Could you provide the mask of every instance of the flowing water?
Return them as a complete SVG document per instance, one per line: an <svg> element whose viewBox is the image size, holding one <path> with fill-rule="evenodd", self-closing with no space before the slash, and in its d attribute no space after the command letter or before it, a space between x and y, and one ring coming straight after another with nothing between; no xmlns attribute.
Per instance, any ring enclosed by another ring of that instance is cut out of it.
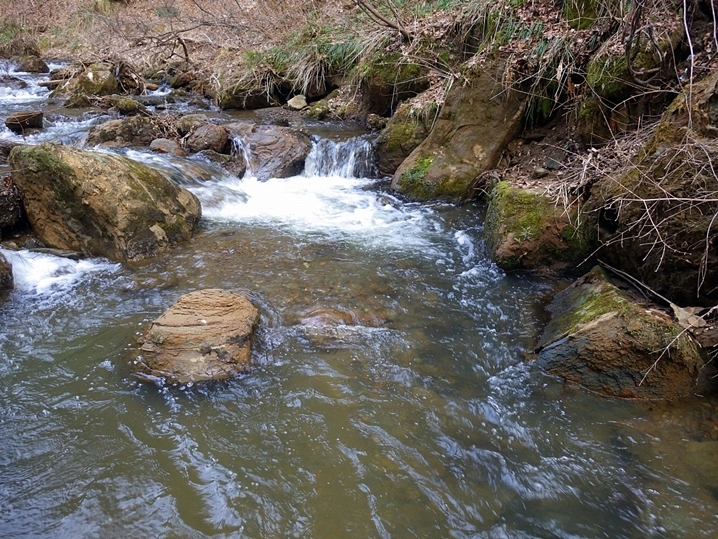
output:
<svg viewBox="0 0 718 539"><path fill-rule="evenodd" d="M385 184L372 178L366 138L317 137L303 176L265 181L235 178L203 162L129 151L128 156L152 165L199 195L204 215L197 237L157 260L125 267L100 259L74 261L27 251L2 251L13 264L17 287L0 307L0 538L205 538L578 538L715 537L718 526L718 427L713 399L663 404L601 399L546 375L525 359L545 318L541 305L561 282L503 275L484 255L481 207L407 204L383 190ZM136 382L131 369L140 333L182 294L209 286L248 292L263 314L250 373L221 384L162 388ZM57 140L78 145L89 125L107 118L90 112L70 118L57 109L53 126L25 141ZM0 115L29 106L54 107L34 85L26 98L0 90ZM0 138L19 138L3 130ZM39 77L19 75L34 84Z"/></svg>

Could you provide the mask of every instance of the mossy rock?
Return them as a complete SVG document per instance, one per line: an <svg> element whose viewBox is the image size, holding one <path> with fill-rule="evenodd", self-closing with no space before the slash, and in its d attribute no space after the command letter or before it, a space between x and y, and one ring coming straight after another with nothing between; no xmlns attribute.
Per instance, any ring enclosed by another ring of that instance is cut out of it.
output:
<svg viewBox="0 0 718 539"><path fill-rule="evenodd" d="M146 107L137 101L129 97L122 97L116 101L113 106L115 110L124 116L131 116L139 114L149 115L149 112Z"/></svg>
<svg viewBox="0 0 718 539"><path fill-rule="evenodd" d="M489 254L499 267L506 270L528 270L573 272L589 256L591 249L586 228L580 219L585 219L574 206L566 209L541 189L522 189L511 186L508 182L502 181L495 185L491 193L486 216L485 229Z"/></svg>
<svg viewBox="0 0 718 539"><path fill-rule="evenodd" d="M410 106L402 105L392 117L381 133L376 143L377 151L377 164L381 173L385 175L392 175L400 165L411 153L428 135L431 127L424 117L417 117L413 115Z"/></svg>
<svg viewBox="0 0 718 539"><path fill-rule="evenodd" d="M44 144L36 146L21 146L14 148L9 157L13 179L21 192L28 219L36 236L48 246L71 251L78 251L93 256L104 256L116 261L138 260L156 256L176 243L190 238L201 216L201 209L198 199L190 192L166 179L161 173L142 164L118 155L86 151L63 145Z"/></svg>
<svg viewBox="0 0 718 539"><path fill-rule="evenodd" d="M280 101L276 96L269 94L262 88L251 88L239 86L222 92L216 97L216 103L222 110L231 109L235 109L250 110L280 105Z"/></svg>
<svg viewBox="0 0 718 539"><path fill-rule="evenodd" d="M69 97L64 103L63 106L66 108L88 108L92 106L92 102L87 94L80 92L76 92Z"/></svg>
<svg viewBox="0 0 718 539"><path fill-rule="evenodd" d="M415 96L427 89L429 85L425 68L415 63L405 61L399 53L376 54L365 60L359 69L363 102L361 107L366 114L373 113L382 116L389 116L402 101Z"/></svg>
<svg viewBox="0 0 718 539"><path fill-rule="evenodd" d="M611 40L604 44L588 63L586 79L588 85L596 96L613 104L620 102L645 89L634 80L629 70L626 56L621 46L621 53L614 53L612 47L616 44ZM662 63L652 44L634 42L634 47L631 64L636 75L639 79L651 76L650 72L657 70L658 78L675 76L670 60L674 58L674 52L681 44L683 37L683 25L674 21L672 33L664 35L658 40L661 56L668 60Z"/></svg>
<svg viewBox="0 0 718 539"><path fill-rule="evenodd" d="M86 95L95 95L99 96L117 94L120 90L120 86L115 75L115 70L112 64L100 63L88 65L83 72L77 76L72 78L67 84L59 87L53 91L53 95L63 95L80 92Z"/></svg>
<svg viewBox="0 0 718 539"><path fill-rule="evenodd" d="M586 147L599 147L604 145L614 137L609 124L610 113L610 108L603 105L599 99L595 98L589 98L582 101L579 106L577 122L578 133L581 141Z"/></svg>
<svg viewBox="0 0 718 539"><path fill-rule="evenodd" d="M677 304L713 306L718 300L718 252L715 247L715 216L718 210L713 193L718 192L718 181L708 163L718 162L718 73L714 73L691 88L690 110L686 93L678 96L665 112L654 134L626 167L602 178L591 187L591 195L586 204L586 211L598 217L598 238L602 245L599 256L608 263L628 273Z"/></svg>
<svg viewBox="0 0 718 539"><path fill-rule="evenodd" d="M455 201L467 199L473 195L473 184L480 175L496 166L505 148L521 129L526 102L520 96L511 94L506 98L496 98L503 90L489 68L477 74L470 84L463 86L457 85L451 89L428 137L416 147L395 172L392 183L392 188L412 198L426 200L437 198Z"/></svg>
<svg viewBox="0 0 718 539"><path fill-rule="evenodd" d="M597 0L565 0L563 4L563 16L568 22L570 27L577 30L584 30L590 28L595 22L598 17L600 4Z"/></svg>
<svg viewBox="0 0 718 539"><path fill-rule="evenodd" d="M163 136L162 132L153 120L145 116L137 115L116 120L112 120L93 127L89 130L86 140L86 146L101 146L115 148L119 148L127 146L148 146L154 140Z"/></svg>
<svg viewBox="0 0 718 539"><path fill-rule="evenodd" d="M321 100L310 104L308 109L304 111L304 115L308 116L317 120L324 120L330 115L331 111L328 101L325 99Z"/></svg>
<svg viewBox="0 0 718 539"><path fill-rule="evenodd" d="M602 269L597 267L557 295L549 307L552 316L539 345L538 363L542 368L603 395L630 398L669 399L692 395L704 362L699 347L687 333L667 315L654 308L638 304L610 282Z"/></svg>
<svg viewBox="0 0 718 539"><path fill-rule="evenodd" d="M182 136L184 136L203 125L209 122L208 117L204 114L191 114L182 116L176 121L175 125L176 131Z"/></svg>

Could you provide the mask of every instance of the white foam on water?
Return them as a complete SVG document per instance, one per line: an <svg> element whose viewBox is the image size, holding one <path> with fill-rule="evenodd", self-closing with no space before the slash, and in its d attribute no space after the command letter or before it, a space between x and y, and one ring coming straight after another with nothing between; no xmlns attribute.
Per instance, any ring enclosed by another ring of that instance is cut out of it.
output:
<svg viewBox="0 0 718 539"><path fill-rule="evenodd" d="M208 219L250 224L269 227L279 226L297 234L323 234L362 241L372 245L381 245L406 248L428 245L428 237L435 231L427 218L427 209L417 205L408 205L389 195L382 195L373 190L374 180L344 178L337 176L296 176L288 178L260 181L254 178L228 180L191 189L202 202L203 216Z"/></svg>
<svg viewBox="0 0 718 539"><path fill-rule="evenodd" d="M428 249L438 232L431 208L417 204L406 204L390 194L376 192L375 186L378 180L352 177L353 172L345 162L356 163L356 155L360 154L360 160L366 160L367 143L362 140L344 142L350 149L340 143L315 143L313 152L306 160L310 163L303 175L262 181L248 174L240 179L215 166L209 179L207 175L212 165L165 155L133 150L126 151L127 156L159 170L194 193L200 199L204 219L229 223L281 229L286 232L300 236L320 234L333 238L354 241L373 247L386 247L403 250ZM358 170L366 170L361 164Z"/></svg>
<svg viewBox="0 0 718 539"><path fill-rule="evenodd" d="M88 274L100 271L116 271L121 265L100 259L86 259L77 261L48 254L24 250L16 251L0 249L0 251L12 266L15 290L24 293L31 293L42 295L57 292L66 292Z"/></svg>
<svg viewBox="0 0 718 539"><path fill-rule="evenodd" d="M24 135L15 134L6 127L4 125L0 126L0 139L7 140L24 144L40 144L44 142L59 142L67 144L76 144L85 136L90 127L98 123L96 118L82 120L60 120L53 122L46 122L46 126L41 130Z"/></svg>

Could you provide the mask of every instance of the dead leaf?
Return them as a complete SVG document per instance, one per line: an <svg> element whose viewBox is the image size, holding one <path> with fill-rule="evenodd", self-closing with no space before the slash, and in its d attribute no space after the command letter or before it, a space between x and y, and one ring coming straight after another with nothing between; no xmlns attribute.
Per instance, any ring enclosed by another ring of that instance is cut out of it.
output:
<svg viewBox="0 0 718 539"><path fill-rule="evenodd" d="M670 305L676 318L678 324L682 327L687 329L704 327L708 323L698 314L704 309L701 307L687 307L683 308L671 303Z"/></svg>

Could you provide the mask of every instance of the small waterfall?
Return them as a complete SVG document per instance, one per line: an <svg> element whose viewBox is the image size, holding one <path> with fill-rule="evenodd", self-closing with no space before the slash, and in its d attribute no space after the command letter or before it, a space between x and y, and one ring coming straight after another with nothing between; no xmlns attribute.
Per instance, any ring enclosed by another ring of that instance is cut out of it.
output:
<svg viewBox="0 0 718 539"><path fill-rule="evenodd" d="M246 141L242 137L233 134L230 139L232 144L231 155L236 156L241 156L244 160L246 167L245 175L249 177L253 177L254 173L252 165L251 152L250 148Z"/></svg>
<svg viewBox="0 0 718 539"><path fill-rule="evenodd" d="M312 149L306 159L304 176L336 176L344 178L367 178L376 176L372 144L363 137L355 137L345 141L337 142L327 139L314 139Z"/></svg>
<svg viewBox="0 0 718 539"><path fill-rule="evenodd" d="M28 250L14 251L0 248L0 252L12 266L13 276L16 290L22 293L44 294L55 290L66 292L69 287L81 281L86 274L99 271L115 271L120 268L120 264L116 264L103 259L84 259L77 261L49 254L27 251Z"/></svg>

